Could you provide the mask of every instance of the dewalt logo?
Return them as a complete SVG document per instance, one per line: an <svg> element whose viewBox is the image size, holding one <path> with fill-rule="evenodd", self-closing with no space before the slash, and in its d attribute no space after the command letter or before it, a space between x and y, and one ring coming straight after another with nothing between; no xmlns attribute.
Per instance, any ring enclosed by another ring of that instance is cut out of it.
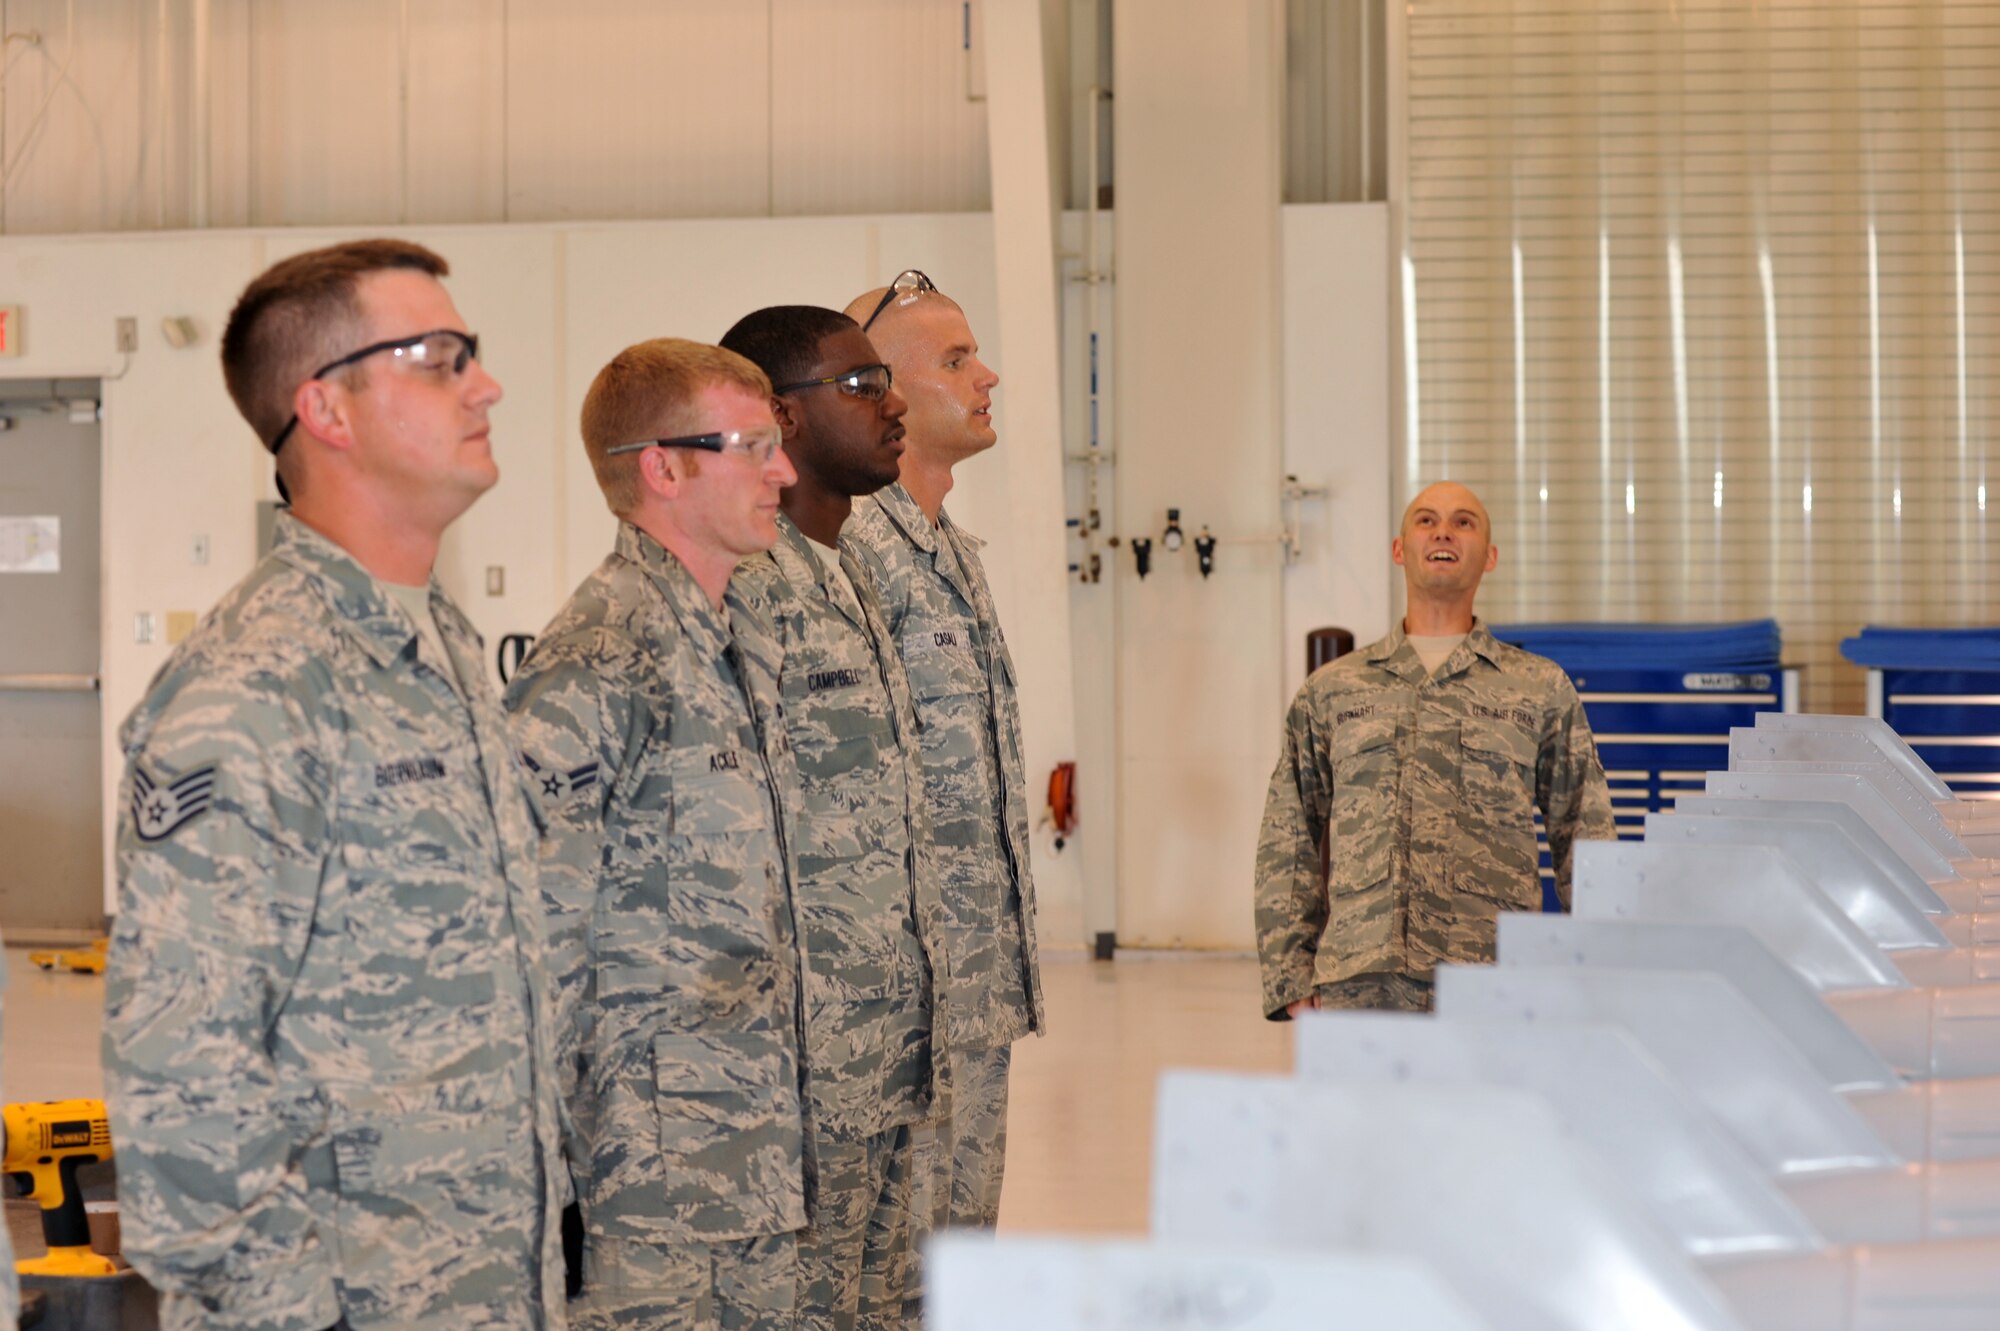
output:
<svg viewBox="0 0 2000 1331"><path fill-rule="evenodd" d="M49 1149L89 1146L92 1142L91 1127L89 1121L62 1121L49 1124Z"/></svg>

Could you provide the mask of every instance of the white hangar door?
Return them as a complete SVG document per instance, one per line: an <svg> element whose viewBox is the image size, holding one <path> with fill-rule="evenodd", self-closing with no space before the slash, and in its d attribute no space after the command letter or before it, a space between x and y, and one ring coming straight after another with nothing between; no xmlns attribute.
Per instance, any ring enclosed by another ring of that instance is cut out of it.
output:
<svg viewBox="0 0 2000 1331"><path fill-rule="evenodd" d="M45 932L99 929L104 924L99 673L100 620L100 431L96 419L97 381L0 381L0 541L0 926L12 941Z"/></svg>

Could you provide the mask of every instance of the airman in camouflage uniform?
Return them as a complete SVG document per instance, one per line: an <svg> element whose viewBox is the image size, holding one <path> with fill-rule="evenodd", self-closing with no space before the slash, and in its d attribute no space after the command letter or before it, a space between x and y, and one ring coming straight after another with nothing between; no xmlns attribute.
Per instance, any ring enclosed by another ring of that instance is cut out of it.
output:
<svg viewBox="0 0 2000 1331"><path fill-rule="evenodd" d="M939 1111L931 1164L919 1166L920 1210L936 1225L991 1226L997 1221L1005 1155L1007 1086L1012 1041L1045 1028L1030 868L1027 789L1014 670L978 552L980 543L942 510L954 465L998 442L989 417L997 376L982 363L962 310L913 273L891 288L867 293L848 306L892 368L909 408L899 482L857 503L847 533L880 592L886 623L904 662L915 699L935 848L940 873L950 974L943 995L948 1053L947 1102Z"/></svg>
<svg viewBox="0 0 2000 1331"><path fill-rule="evenodd" d="M172 655L125 726L117 838L119 902L106 982L104 1069L118 1158L125 1255L162 1292L164 1326L252 1331L436 1327L561 1328L563 1271L555 1215L565 1182L531 807L474 629L429 573L443 527L496 479L484 423L499 389L470 356L471 341L441 285L442 260L401 242L359 242L286 260L245 290L223 342L231 390L254 429L290 449L278 461L297 505L278 520L274 548ZM312 367L362 347L352 370Z"/></svg>
<svg viewBox="0 0 2000 1331"><path fill-rule="evenodd" d="M777 413L799 480L784 493L778 541L770 553L745 561L732 582L766 607L785 649L781 678L787 725L804 790L795 829L810 963L808 1025L812 1046L811 1095L819 1136L820 1207L802 1243L801 1331L881 1331L902 1326L912 1238L912 1126L926 1118L933 1101L933 975L945 975L938 890L930 852L921 760L909 687L867 573L841 532L854 500L896 479L905 406L873 347L848 316L814 307L783 306L758 311L738 322L722 339L777 380Z"/></svg>
<svg viewBox="0 0 2000 1331"><path fill-rule="evenodd" d="M796 787L778 689L781 648L729 578L740 559L770 546L780 487L793 477L771 416L768 379L740 357L700 344L665 338L626 349L600 372L582 409L585 446L619 525L616 548L560 608L507 691L526 765L538 781L549 825L542 866L561 1001L562 1063L579 1140L574 1147L584 1234L581 1296L570 1305L574 1327L779 1329L793 1326L798 1277L796 1234L807 1222L810 1151L795 864L786 801Z"/></svg>
<svg viewBox="0 0 2000 1331"><path fill-rule="evenodd" d="M1256 913L1266 1014L1279 1020L1303 1006L1428 1009L1433 966L1493 960L1498 913L1538 910L1542 899L1534 809L1542 810L1562 901L1568 903L1573 843L1615 837L1608 790L1582 705L1564 672L1553 662L1498 642L1471 613L1473 592L1497 558L1484 508L1469 490L1444 482L1413 499L1392 553L1406 573L1411 616L1384 639L1325 666L1305 682L1287 717L1284 747L1270 783L1256 865Z"/></svg>

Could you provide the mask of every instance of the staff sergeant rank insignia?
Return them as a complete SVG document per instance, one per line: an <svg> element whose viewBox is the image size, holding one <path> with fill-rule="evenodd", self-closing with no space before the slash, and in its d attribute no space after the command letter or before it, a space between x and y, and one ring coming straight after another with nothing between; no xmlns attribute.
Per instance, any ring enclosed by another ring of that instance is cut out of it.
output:
<svg viewBox="0 0 2000 1331"><path fill-rule="evenodd" d="M567 770L548 765L523 752L520 757L531 775L532 781L545 800L561 801L594 787L598 781L599 765L595 760Z"/></svg>
<svg viewBox="0 0 2000 1331"><path fill-rule="evenodd" d="M131 809L134 826L141 841L149 843L158 842L209 809L212 800L216 764L211 764L194 770L163 786L150 777L142 766L135 763L133 767L133 784Z"/></svg>

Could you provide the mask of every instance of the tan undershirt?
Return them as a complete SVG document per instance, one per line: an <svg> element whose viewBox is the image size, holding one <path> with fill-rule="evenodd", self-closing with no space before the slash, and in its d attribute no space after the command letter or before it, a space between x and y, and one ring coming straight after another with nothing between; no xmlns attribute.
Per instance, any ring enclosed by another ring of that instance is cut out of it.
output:
<svg viewBox="0 0 2000 1331"><path fill-rule="evenodd" d="M463 695L463 684L457 673L457 663L446 647L437 625L430 601L428 586L411 586L382 582L381 586L407 614L416 626L424 647L434 660L443 664L445 680L457 691Z"/></svg>
<svg viewBox="0 0 2000 1331"><path fill-rule="evenodd" d="M1410 635L1408 640L1418 655L1428 674L1435 674L1439 667L1446 662L1468 635L1462 634L1438 636L1424 636Z"/></svg>

